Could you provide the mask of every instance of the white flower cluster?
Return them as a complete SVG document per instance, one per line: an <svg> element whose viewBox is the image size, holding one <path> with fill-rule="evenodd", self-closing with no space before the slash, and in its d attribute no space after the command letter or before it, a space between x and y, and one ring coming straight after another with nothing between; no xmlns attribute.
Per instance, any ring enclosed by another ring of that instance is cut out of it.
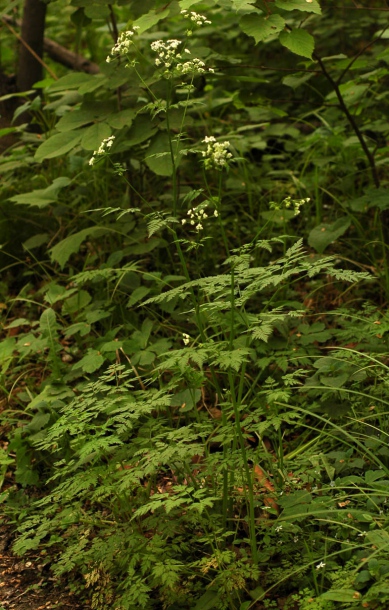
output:
<svg viewBox="0 0 389 610"><path fill-rule="evenodd" d="M183 333L183 341L184 345L188 345L190 342L190 335L189 335L185 333Z"/></svg>
<svg viewBox="0 0 389 610"><path fill-rule="evenodd" d="M197 232L203 230L203 222L208 218L208 214L206 212L206 206L202 205L195 208L189 209L187 213L190 219L182 219L182 225L188 223L193 226L194 226ZM215 210L213 215L218 218L218 212L219 211Z"/></svg>
<svg viewBox="0 0 389 610"><path fill-rule="evenodd" d="M228 150L230 143L229 141L217 142L215 136L206 136L202 142L207 144L207 149L201 153L204 158L204 163L205 169L209 169L215 167L218 169L228 166L228 161L234 156Z"/></svg>
<svg viewBox="0 0 389 610"><path fill-rule="evenodd" d="M94 151L89 163L91 166L96 162L96 158L97 156L101 156L107 153L110 148L112 147L115 137L116 136L110 136L102 141L98 149Z"/></svg>
<svg viewBox="0 0 389 610"><path fill-rule="evenodd" d="M120 56L126 56L129 52L130 48L133 43L132 38L135 34L137 29L139 29L139 26L133 26L133 30L123 31L119 36L116 43L111 50L111 54L107 56L106 60L107 64L111 62L113 57Z"/></svg>
<svg viewBox="0 0 389 610"><path fill-rule="evenodd" d="M183 63L177 64L177 71L183 74L189 74L187 73L196 74L201 74L206 71L204 62L200 59L194 58L193 60ZM213 69L209 69L210 72L213 72Z"/></svg>
<svg viewBox="0 0 389 610"><path fill-rule="evenodd" d="M280 204L274 202L270 202L270 209L280 210L284 206L287 210L293 206L294 216L300 214L300 209L305 203L309 203L310 198L297 199L292 199L291 196L287 196Z"/></svg>
<svg viewBox="0 0 389 610"><path fill-rule="evenodd" d="M151 43L151 48L158 56L155 62L156 66L162 66L168 69L174 67L182 56L178 51L178 49L181 44L180 40L171 39L166 42L161 41L163 40L158 40ZM184 52L189 53L189 52L186 48Z"/></svg>
<svg viewBox="0 0 389 610"><path fill-rule="evenodd" d="M174 39L172 39L165 42L161 40L154 41L151 45L151 49L157 54L157 58L155 60L155 65L160 68L164 69L164 75L168 78L175 74L180 75L190 74L195 75L204 73L207 69L204 62L197 58L184 62L182 62L182 55L179 49L181 41ZM186 48L181 52L185 54L190 54L189 50ZM211 67L208 72L215 72Z"/></svg>
<svg viewBox="0 0 389 610"><path fill-rule="evenodd" d="M188 10L184 9L181 12L181 14L188 18L192 23L190 23L199 27L203 26L204 25L211 25L212 21L208 20L206 16L200 14L193 11L189 12ZM187 33L188 36L192 35L192 30L188 30Z"/></svg>

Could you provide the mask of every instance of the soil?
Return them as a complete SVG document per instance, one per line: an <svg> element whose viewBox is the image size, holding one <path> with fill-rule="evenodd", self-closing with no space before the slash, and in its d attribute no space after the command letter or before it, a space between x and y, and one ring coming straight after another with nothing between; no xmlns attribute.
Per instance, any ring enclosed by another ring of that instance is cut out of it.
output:
<svg viewBox="0 0 389 610"><path fill-rule="evenodd" d="M32 554L23 556L23 559L12 554L11 546L13 537L9 530L6 526L1 526L0 531L0 610L48 610L52 609L61 610L89 610L88 604L84 602L80 604L75 596L71 594L64 584L54 578L48 566L44 564L40 555Z"/></svg>

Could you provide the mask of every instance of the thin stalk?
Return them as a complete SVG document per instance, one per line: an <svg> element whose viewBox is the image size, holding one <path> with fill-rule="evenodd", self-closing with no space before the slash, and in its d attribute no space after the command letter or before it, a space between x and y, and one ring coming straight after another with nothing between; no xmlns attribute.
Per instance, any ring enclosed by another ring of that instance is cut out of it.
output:
<svg viewBox="0 0 389 610"><path fill-rule="evenodd" d="M359 141L369 163L374 183L377 189L380 187L380 182L377 169L374 158L367 145L362 133L353 116L350 112L345 102L339 87L339 85L332 77L327 70L323 60L314 52L313 57L319 64L324 76L325 76L330 83L338 99L341 108Z"/></svg>
<svg viewBox="0 0 389 610"><path fill-rule="evenodd" d="M234 378L230 370L228 373L229 384L231 393L231 400L233 408L235 420L235 425L240 447L247 486L243 485L243 490L247 506L248 507L249 519L250 543L253 563L257 565L259 561L256 537L256 530L254 504L254 500L253 479L248 462L247 453L240 422L240 414L236 398Z"/></svg>
<svg viewBox="0 0 389 610"><path fill-rule="evenodd" d="M177 175L176 160L175 155L173 150L173 146L171 134L169 112L171 99L172 89L171 81L168 79L168 92L167 96L166 117L167 128L169 145L170 154L172 165L172 183L173 205L173 215L175 218L177 213L178 193L178 186Z"/></svg>

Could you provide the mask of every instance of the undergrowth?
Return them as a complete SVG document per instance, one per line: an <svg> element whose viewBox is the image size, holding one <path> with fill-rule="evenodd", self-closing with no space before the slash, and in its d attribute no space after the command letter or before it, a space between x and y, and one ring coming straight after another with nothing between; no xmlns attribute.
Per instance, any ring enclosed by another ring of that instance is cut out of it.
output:
<svg viewBox="0 0 389 610"><path fill-rule="evenodd" d="M387 73L381 13L368 13L362 26L352 18L343 26L357 37L366 26L375 31L374 50L353 60L348 40L343 56L335 55L337 26L316 2L276 0L271 10L260 2L182 2L140 15L116 6L119 24L127 22L97 76L68 73L55 82L44 81L42 97L26 104L45 133L43 139L29 134L0 161L4 172L16 171L17 183L6 181L0 195L14 206L8 213L26 210L27 228L15 250L4 245L3 332L0 348L2 419L8 438L0 452L2 502L7 521L17 530L15 553L39 553L95 610L148 608L332 610L339 608L386 608L389 600L388 523L389 466L388 435L388 314L382 304L388 291L385 234L385 146L377 139L387 131L376 106ZM258 59L250 37L261 43L269 61L278 39L302 63L280 82L269 68L261 79L249 61ZM280 108L263 96L305 86L316 74L311 98L296 119L294 98ZM360 114L369 112L369 122L357 123ZM109 37L103 30L101 54ZM328 40L320 38L330 24Z"/></svg>

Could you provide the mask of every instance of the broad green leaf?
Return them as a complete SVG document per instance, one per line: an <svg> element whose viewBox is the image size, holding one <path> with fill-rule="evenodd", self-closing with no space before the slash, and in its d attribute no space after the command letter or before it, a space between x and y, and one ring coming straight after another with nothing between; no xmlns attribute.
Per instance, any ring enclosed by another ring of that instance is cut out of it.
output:
<svg viewBox="0 0 389 610"><path fill-rule="evenodd" d="M169 135L163 132L159 132L152 140L146 154L145 161L148 167L156 174L162 176L171 176L173 172L173 166L169 144ZM173 143L173 151L176 147L174 141ZM180 155L176 160L176 166L178 163Z"/></svg>
<svg viewBox="0 0 389 610"><path fill-rule="evenodd" d="M130 127L135 116L135 111L129 108L116 113L110 115L107 119L108 124L115 129L120 129L126 126Z"/></svg>
<svg viewBox="0 0 389 610"><path fill-rule="evenodd" d="M293 10L297 10L319 14L321 14L321 9L319 3L315 0L275 0L275 7L289 11Z"/></svg>
<svg viewBox="0 0 389 610"><path fill-rule="evenodd" d="M301 56L311 59L314 48L314 38L306 31L302 29L295 29L290 32L282 32L279 37L280 43L294 53Z"/></svg>
<svg viewBox="0 0 389 610"><path fill-rule="evenodd" d="M389 208L389 201L388 192L387 188L382 188L378 189L374 188L375 189L370 189L363 195L357 199L353 199L347 203L348 207L353 211L360 212L366 212L370 208L377 207L381 210L385 210Z"/></svg>
<svg viewBox="0 0 389 610"><path fill-rule="evenodd" d="M342 387L346 383L350 376L346 373L343 373L343 374L331 377L332 376L322 376L320 377L320 381L323 385L334 388L338 388Z"/></svg>
<svg viewBox="0 0 389 610"><path fill-rule="evenodd" d="M238 12L246 12L248 11L252 13L255 12L255 8L253 5L253 3L254 5L256 0L233 0L232 7L233 5L233 10L237 11Z"/></svg>
<svg viewBox="0 0 389 610"><path fill-rule="evenodd" d="M365 479L366 483L370 485L374 482L386 476L385 472L384 471L370 470L365 472Z"/></svg>
<svg viewBox="0 0 389 610"><path fill-rule="evenodd" d="M220 601L220 597L217 591L209 589L199 599L196 605L193 610L209 610L213 609L217 605L218 605Z"/></svg>
<svg viewBox="0 0 389 610"><path fill-rule="evenodd" d="M83 85L88 81L92 81L95 76L78 72L71 72L58 80L49 87L49 92L60 91L70 89L75 89Z"/></svg>
<svg viewBox="0 0 389 610"><path fill-rule="evenodd" d="M153 363L156 357L155 353L150 351L151 350L145 350L135 354L134 361L135 363L140 365L143 366L147 366Z"/></svg>
<svg viewBox="0 0 389 610"><path fill-rule="evenodd" d="M339 88L343 98L346 103L351 104L358 102L361 97L366 93L370 86L369 84L356 84L353 80L339 86ZM325 99L329 101L333 100L337 100L336 92L332 92L327 95Z"/></svg>
<svg viewBox="0 0 389 610"><path fill-rule="evenodd" d="M60 177L55 179L51 185L45 189L38 189L29 193L24 193L10 198L11 201L21 205L34 205L42 208L56 201L57 201L59 191L70 184L71 180L66 177Z"/></svg>
<svg viewBox="0 0 389 610"><path fill-rule="evenodd" d="M188 388L172 396L171 401L171 406L178 406L181 408L181 412L185 412L194 409L201 396L201 389L190 389Z"/></svg>
<svg viewBox="0 0 389 610"><path fill-rule="evenodd" d="M255 601L256 601L263 596L265 592L262 586L258 585L256 588L250 591L249 592L250 597ZM244 608L245 608L249 609L251 605L251 602L243 602L245 603L241 605L240 610L244 610Z"/></svg>
<svg viewBox="0 0 389 610"><path fill-rule="evenodd" d="M319 253L323 253L328 246L345 233L351 224L351 220L345 216L335 221L334 223L330 224L322 223L310 231L308 238L308 244L312 247Z"/></svg>
<svg viewBox="0 0 389 610"><path fill-rule="evenodd" d="M8 127L6 128L0 129L0 138L7 135L18 131L18 128L16 127Z"/></svg>
<svg viewBox="0 0 389 610"><path fill-rule="evenodd" d="M126 251L131 254L144 254L150 252L161 245L161 240L157 238L154 238L154 239L143 242L127 248Z"/></svg>
<svg viewBox="0 0 389 610"><path fill-rule="evenodd" d="M108 352L115 352L121 348L122 348L123 344L123 342L122 341L112 340L102 344L100 349L102 353Z"/></svg>
<svg viewBox="0 0 389 610"><path fill-rule="evenodd" d="M61 268L63 268L72 254L78 252L80 245L86 238L99 236L107 232L107 229L100 227L90 227L67 237L53 247L50 251L51 259L59 264Z"/></svg>
<svg viewBox="0 0 389 610"><path fill-rule="evenodd" d="M79 109L67 112L58 122L56 126L57 131L62 132L74 131L78 128L93 122L94 116L89 110L85 109Z"/></svg>
<svg viewBox="0 0 389 610"><path fill-rule="evenodd" d="M254 13L251 13L243 16L239 23L240 27L245 34L254 37L256 44L267 39L271 36L278 34L285 27L285 21L279 14L273 14L268 17L260 16Z"/></svg>
<svg viewBox="0 0 389 610"><path fill-rule="evenodd" d="M110 13L108 6L96 5L93 5L85 7L85 15L91 19L101 19L105 20L109 17Z"/></svg>
<svg viewBox="0 0 389 610"><path fill-rule="evenodd" d="M284 85L288 86L294 89L298 88L298 87L311 79L313 75L312 73L308 74L300 73L296 72L298 73L284 77L282 81Z"/></svg>
<svg viewBox="0 0 389 610"><path fill-rule="evenodd" d="M374 530L376 531L371 531L367 533L366 538L369 543L372 544L378 548L385 548L385 549L389 548L389 533L385 530Z"/></svg>
<svg viewBox="0 0 389 610"><path fill-rule="evenodd" d="M56 321L56 315L53 309L47 308L42 314L40 318L40 329L42 333L46 333L50 335L55 332L56 326L57 326Z"/></svg>
<svg viewBox="0 0 389 610"><path fill-rule="evenodd" d="M144 142L152 137L157 131L157 127L153 124L148 116L142 115L138 115L134 121L128 132L124 141L119 144L116 148L117 152L125 151L132 147Z"/></svg>
<svg viewBox="0 0 389 610"><path fill-rule="evenodd" d="M103 356L99 352L95 350L90 348L86 356L85 356L78 362L73 366L73 370L81 368L84 372L88 373L92 373L101 367L105 360Z"/></svg>
<svg viewBox="0 0 389 610"><path fill-rule="evenodd" d="M22 247L26 250L31 250L40 246L49 241L50 237L48 233L42 233L34 236L22 243Z"/></svg>
<svg viewBox="0 0 389 610"><path fill-rule="evenodd" d="M54 158L65 154L77 146L81 140L82 132L69 132L63 133L56 134L41 144L37 150L34 157L37 162L41 162L45 159Z"/></svg>
<svg viewBox="0 0 389 610"><path fill-rule="evenodd" d="M180 0L179 3L180 9L182 10L191 8L193 5L198 4L199 0Z"/></svg>
<svg viewBox="0 0 389 610"><path fill-rule="evenodd" d="M65 315L70 315L76 313L80 313L84 309L85 309L92 299L91 295L85 290L78 290L75 294L71 294L65 301L62 308L62 313ZM67 291L68 293L71 291Z"/></svg>
<svg viewBox="0 0 389 610"><path fill-rule="evenodd" d="M138 33L141 34L155 25L161 20L168 16L170 12L169 8L159 12L155 10L150 10L147 14L143 15L135 21L133 25L139 28Z"/></svg>
<svg viewBox="0 0 389 610"><path fill-rule="evenodd" d="M150 293L151 289L146 287L147 286L140 286L134 290L131 295L127 303L126 307L131 307L143 299Z"/></svg>
<svg viewBox="0 0 389 610"><path fill-rule="evenodd" d="M261 213L261 216L266 220L280 225L284 224L295 217L295 213L291 210L285 210L279 209L281 210L269 210Z"/></svg>
<svg viewBox="0 0 389 610"><path fill-rule="evenodd" d="M84 322L80 322L72 325L67 328L64 334L65 338L67 338L74 335L78 333L82 336L88 335L90 331L91 327L90 325Z"/></svg>
<svg viewBox="0 0 389 610"><path fill-rule="evenodd" d="M0 344L0 364L2 364L7 360L11 358L12 358L14 350L15 350L15 338L13 337L7 337L7 338L1 341Z"/></svg>
<svg viewBox="0 0 389 610"><path fill-rule="evenodd" d="M87 17L86 17L84 9L84 8L79 7L76 11L71 14L70 18L72 22L76 27L81 28L86 26L90 24L91 23L91 19Z"/></svg>
<svg viewBox="0 0 389 610"><path fill-rule="evenodd" d="M18 328L25 325L27 326L31 326L31 322L28 320L24 318L16 318L18 319L12 321L11 323L4 326L5 329Z"/></svg>
<svg viewBox="0 0 389 610"><path fill-rule="evenodd" d="M335 601L336 602L354 602L361 598L361 593L357 591L349 589L334 589L324 593L320 595L319 599Z"/></svg>
<svg viewBox="0 0 389 610"><path fill-rule="evenodd" d="M96 123L85 129L81 142L81 145L84 149L89 151L93 151L98 149L102 141L107 138L111 135L111 129L107 123Z"/></svg>
<svg viewBox="0 0 389 610"><path fill-rule="evenodd" d="M45 291L44 300L51 305L61 300L68 298L78 290L75 287L67 289L65 286L62 286L52 281L46 288L45 286Z"/></svg>
<svg viewBox="0 0 389 610"><path fill-rule="evenodd" d="M105 85L109 82L106 76L99 74L95 74L91 80L88 80L78 88L78 93L81 95L92 92L101 87Z"/></svg>

